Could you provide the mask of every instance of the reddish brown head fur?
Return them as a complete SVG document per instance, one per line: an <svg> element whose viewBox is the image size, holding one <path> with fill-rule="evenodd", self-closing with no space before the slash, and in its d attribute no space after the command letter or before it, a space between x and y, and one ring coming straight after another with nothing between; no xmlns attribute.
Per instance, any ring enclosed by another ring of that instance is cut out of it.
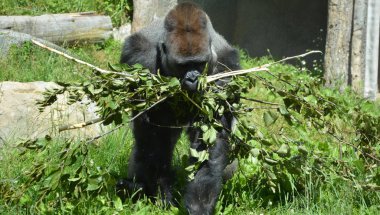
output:
<svg viewBox="0 0 380 215"><path fill-rule="evenodd" d="M165 27L168 33L167 35L166 42L170 44L170 50L179 55L184 56L195 56L206 51L209 46L209 36L207 30L207 16L205 12L200 8L196 5L191 3L182 3L177 6L169 12L165 19Z"/></svg>

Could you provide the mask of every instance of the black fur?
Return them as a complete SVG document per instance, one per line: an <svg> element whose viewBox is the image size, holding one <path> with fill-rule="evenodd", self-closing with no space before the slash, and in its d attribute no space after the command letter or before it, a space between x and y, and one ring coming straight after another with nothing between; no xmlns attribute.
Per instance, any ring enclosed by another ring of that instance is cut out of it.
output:
<svg viewBox="0 0 380 215"><path fill-rule="evenodd" d="M156 73L158 69L161 74L185 79L190 76L194 79L194 74L201 73L206 63L209 65L209 74L226 71L226 67L233 70L240 69L238 52L227 43L225 39L214 30L208 17L200 8L190 3L184 3L179 5L170 12L165 19L156 21L147 27L127 38L122 51L121 62L132 65L138 63L148 68L151 72ZM149 196L160 195L165 202L169 204L173 203L172 185L175 178L171 165L174 147L182 131L177 125L185 125L194 122L196 115L190 112L184 117L178 118L176 107L172 107L169 100L158 105L135 119L132 126L135 139L135 143L128 167L128 178L119 182L117 186L118 192L121 196L124 191L132 194L138 191ZM184 198L186 209L191 214L212 214L222 187L223 171L227 165L228 145L228 130L221 130L213 147L209 149L210 159L205 162L196 174L195 179L188 184ZM206 149L205 145L201 140L202 135L199 129L190 128L188 132L191 143L191 147L199 151ZM231 129L233 118L230 114L226 114L220 121L227 127ZM195 40L191 37L196 35L203 35Z"/></svg>

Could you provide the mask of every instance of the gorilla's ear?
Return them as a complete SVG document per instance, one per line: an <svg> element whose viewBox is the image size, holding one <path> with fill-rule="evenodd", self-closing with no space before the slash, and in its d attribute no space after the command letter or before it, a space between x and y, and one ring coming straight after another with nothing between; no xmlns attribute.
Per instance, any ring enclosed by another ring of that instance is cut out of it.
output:
<svg viewBox="0 0 380 215"><path fill-rule="evenodd" d="M123 48L120 63L125 63L129 65L140 64L145 67L149 69L152 73L156 73L158 68L157 67L159 58L158 53L157 42L151 41L142 34L138 33L132 35L126 39Z"/></svg>

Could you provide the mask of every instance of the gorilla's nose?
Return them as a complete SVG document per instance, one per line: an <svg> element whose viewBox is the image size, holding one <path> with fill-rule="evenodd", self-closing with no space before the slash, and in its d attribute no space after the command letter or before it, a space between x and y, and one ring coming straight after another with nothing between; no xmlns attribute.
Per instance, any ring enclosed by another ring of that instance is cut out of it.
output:
<svg viewBox="0 0 380 215"><path fill-rule="evenodd" d="M197 90L198 78L200 75L200 73L198 71L194 70L190 71L188 71L185 75L185 76L182 82L183 87L187 90L191 91L195 91Z"/></svg>

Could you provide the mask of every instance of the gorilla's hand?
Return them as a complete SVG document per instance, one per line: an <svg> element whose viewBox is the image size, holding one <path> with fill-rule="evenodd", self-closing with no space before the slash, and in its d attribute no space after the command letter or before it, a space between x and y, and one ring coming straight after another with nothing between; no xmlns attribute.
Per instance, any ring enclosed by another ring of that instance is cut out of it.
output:
<svg viewBox="0 0 380 215"><path fill-rule="evenodd" d="M183 88L188 91L193 92L197 91L198 82L198 78L200 75L200 73L199 72L195 70L191 70L186 73L184 78L181 83Z"/></svg>

